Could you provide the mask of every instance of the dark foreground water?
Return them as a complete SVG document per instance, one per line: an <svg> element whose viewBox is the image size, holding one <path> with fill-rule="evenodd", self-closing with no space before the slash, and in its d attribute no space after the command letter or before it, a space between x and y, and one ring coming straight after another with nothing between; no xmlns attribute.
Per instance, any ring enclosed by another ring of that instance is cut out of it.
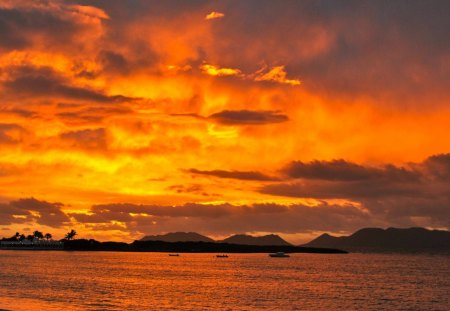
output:
<svg viewBox="0 0 450 311"><path fill-rule="evenodd" d="M164 253L69 252L25 251L0 251L0 309L7 310L340 310L449 310L450 282L450 257L434 255L390 255L368 254L331 255L315 254L295 254L290 258L270 258L265 254L231 254L229 258L216 258L214 254L182 254L178 257L170 257Z"/></svg>

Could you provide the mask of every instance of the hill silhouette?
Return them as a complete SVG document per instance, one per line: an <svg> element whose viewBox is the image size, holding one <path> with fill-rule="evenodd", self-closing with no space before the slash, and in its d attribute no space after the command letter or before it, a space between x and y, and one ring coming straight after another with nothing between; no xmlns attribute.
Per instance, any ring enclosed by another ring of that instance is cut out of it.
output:
<svg viewBox="0 0 450 311"><path fill-rule="evenodd" d="M272 234L263 236L254 236L243 234L236 234L218 242L225 243L241 245L260 245L258 246L267 245L288 246L292 245L277 235Z"/></svg>
<svg viewBox="0 0 450 311"><path fill-rule="evenodd" d="M287 242L279 236L274 234L271 234L263 236L255 236L244 234L239 234L233 235L223 240L218 240L216 241L208 237L195 232L174 232L161 235L148 235L143 237L140 241L152 241L175 242L212 242L233 244L240 245L272 246L292 246L292 244Z"/></svg>
<svg viewBox="0 0 450 311"><path fill-rule="evenodd" d="M355 232L349 236L336 237L325 233L317 238L301 246L312 247L337 248L348 250L375 251L426 251L441 250L450 251L450 231L430 230L423 228L405 228L407 229L393 228L384 229L378 228L365 228Z"/></svg>
<svg viewBox="0 0 450 311"><path fill-rule="evenodd" d="M214 240L206 236L199 234L195 232L176 232L172 233L168 233L163 235L150 235L146 236L139 241L152 241L175 242L214 242Z"/></svg>

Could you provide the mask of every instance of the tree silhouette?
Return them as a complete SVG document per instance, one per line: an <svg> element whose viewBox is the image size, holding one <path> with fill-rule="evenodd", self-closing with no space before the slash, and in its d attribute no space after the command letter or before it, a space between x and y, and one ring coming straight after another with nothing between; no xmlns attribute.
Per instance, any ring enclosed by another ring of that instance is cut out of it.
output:
<svg viewBox="0 0 450 311"><path fill-rule="evenodd" d="M44 237L45 237L46 240L48 240L52 239L52 234L48 233L46 233Z"/></svg>
<svg viewBox="0 0 450 311"><path fill-rule="evenodd" d="M38 232L37 230L33 232L33 237L37 238L38 239L43 239L44 237L43 233L39 231Z"/></svg>
<svg viewBox="0 0 450 311"><path fill-rule="evenodd" d="M77 232L76 231L72 229L71 231L66 234L65 238L68 240L72 240L77 234Z"/></svg>

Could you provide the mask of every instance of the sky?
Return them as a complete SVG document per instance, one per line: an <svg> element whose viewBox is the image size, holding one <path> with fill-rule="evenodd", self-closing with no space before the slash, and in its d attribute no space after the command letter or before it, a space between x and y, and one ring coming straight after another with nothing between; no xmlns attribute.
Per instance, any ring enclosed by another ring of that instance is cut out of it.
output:
<svg viewBox="0 0 450 311"><path fill-rule="evenodd" d="M37 229L61 238L69 229L75 229L80 237L130 242L143 236L178 231L194 231L218 238L237 233L261 234L275 233L294 243L303 243L321 233L347 234L363 227L407 227L450 229L450 45L450 2L446 0L346 1L337 0L295 1L248 0L244 1L50 0L0 0L0 236L11 236L17 231L28 234Z"/></svg>

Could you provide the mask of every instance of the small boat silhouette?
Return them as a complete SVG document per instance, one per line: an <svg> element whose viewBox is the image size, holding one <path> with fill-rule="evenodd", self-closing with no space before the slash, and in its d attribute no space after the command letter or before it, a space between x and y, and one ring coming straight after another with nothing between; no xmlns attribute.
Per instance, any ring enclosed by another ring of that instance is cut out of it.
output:
<svg viewBox="0 0 450 311"><path fill-rule="evenodd" d="M276 252L278 253L273 253L269 254L270 257L274 257L283 258L290 257L290 255L286 254L283 252Z"/></svg>
<svg viewBox="0 0 450 311"><path fill-rule="evenodd" d="M216 255L217 258L228 258L228 255L223 254L221 255Z"/></svg>
<svg viewBox="0 0 450 311"><path fill-rule="evenodd" d="M177 253L175 254L169 254L169 256L177 256L178 258L179 254Z"/></svg>

